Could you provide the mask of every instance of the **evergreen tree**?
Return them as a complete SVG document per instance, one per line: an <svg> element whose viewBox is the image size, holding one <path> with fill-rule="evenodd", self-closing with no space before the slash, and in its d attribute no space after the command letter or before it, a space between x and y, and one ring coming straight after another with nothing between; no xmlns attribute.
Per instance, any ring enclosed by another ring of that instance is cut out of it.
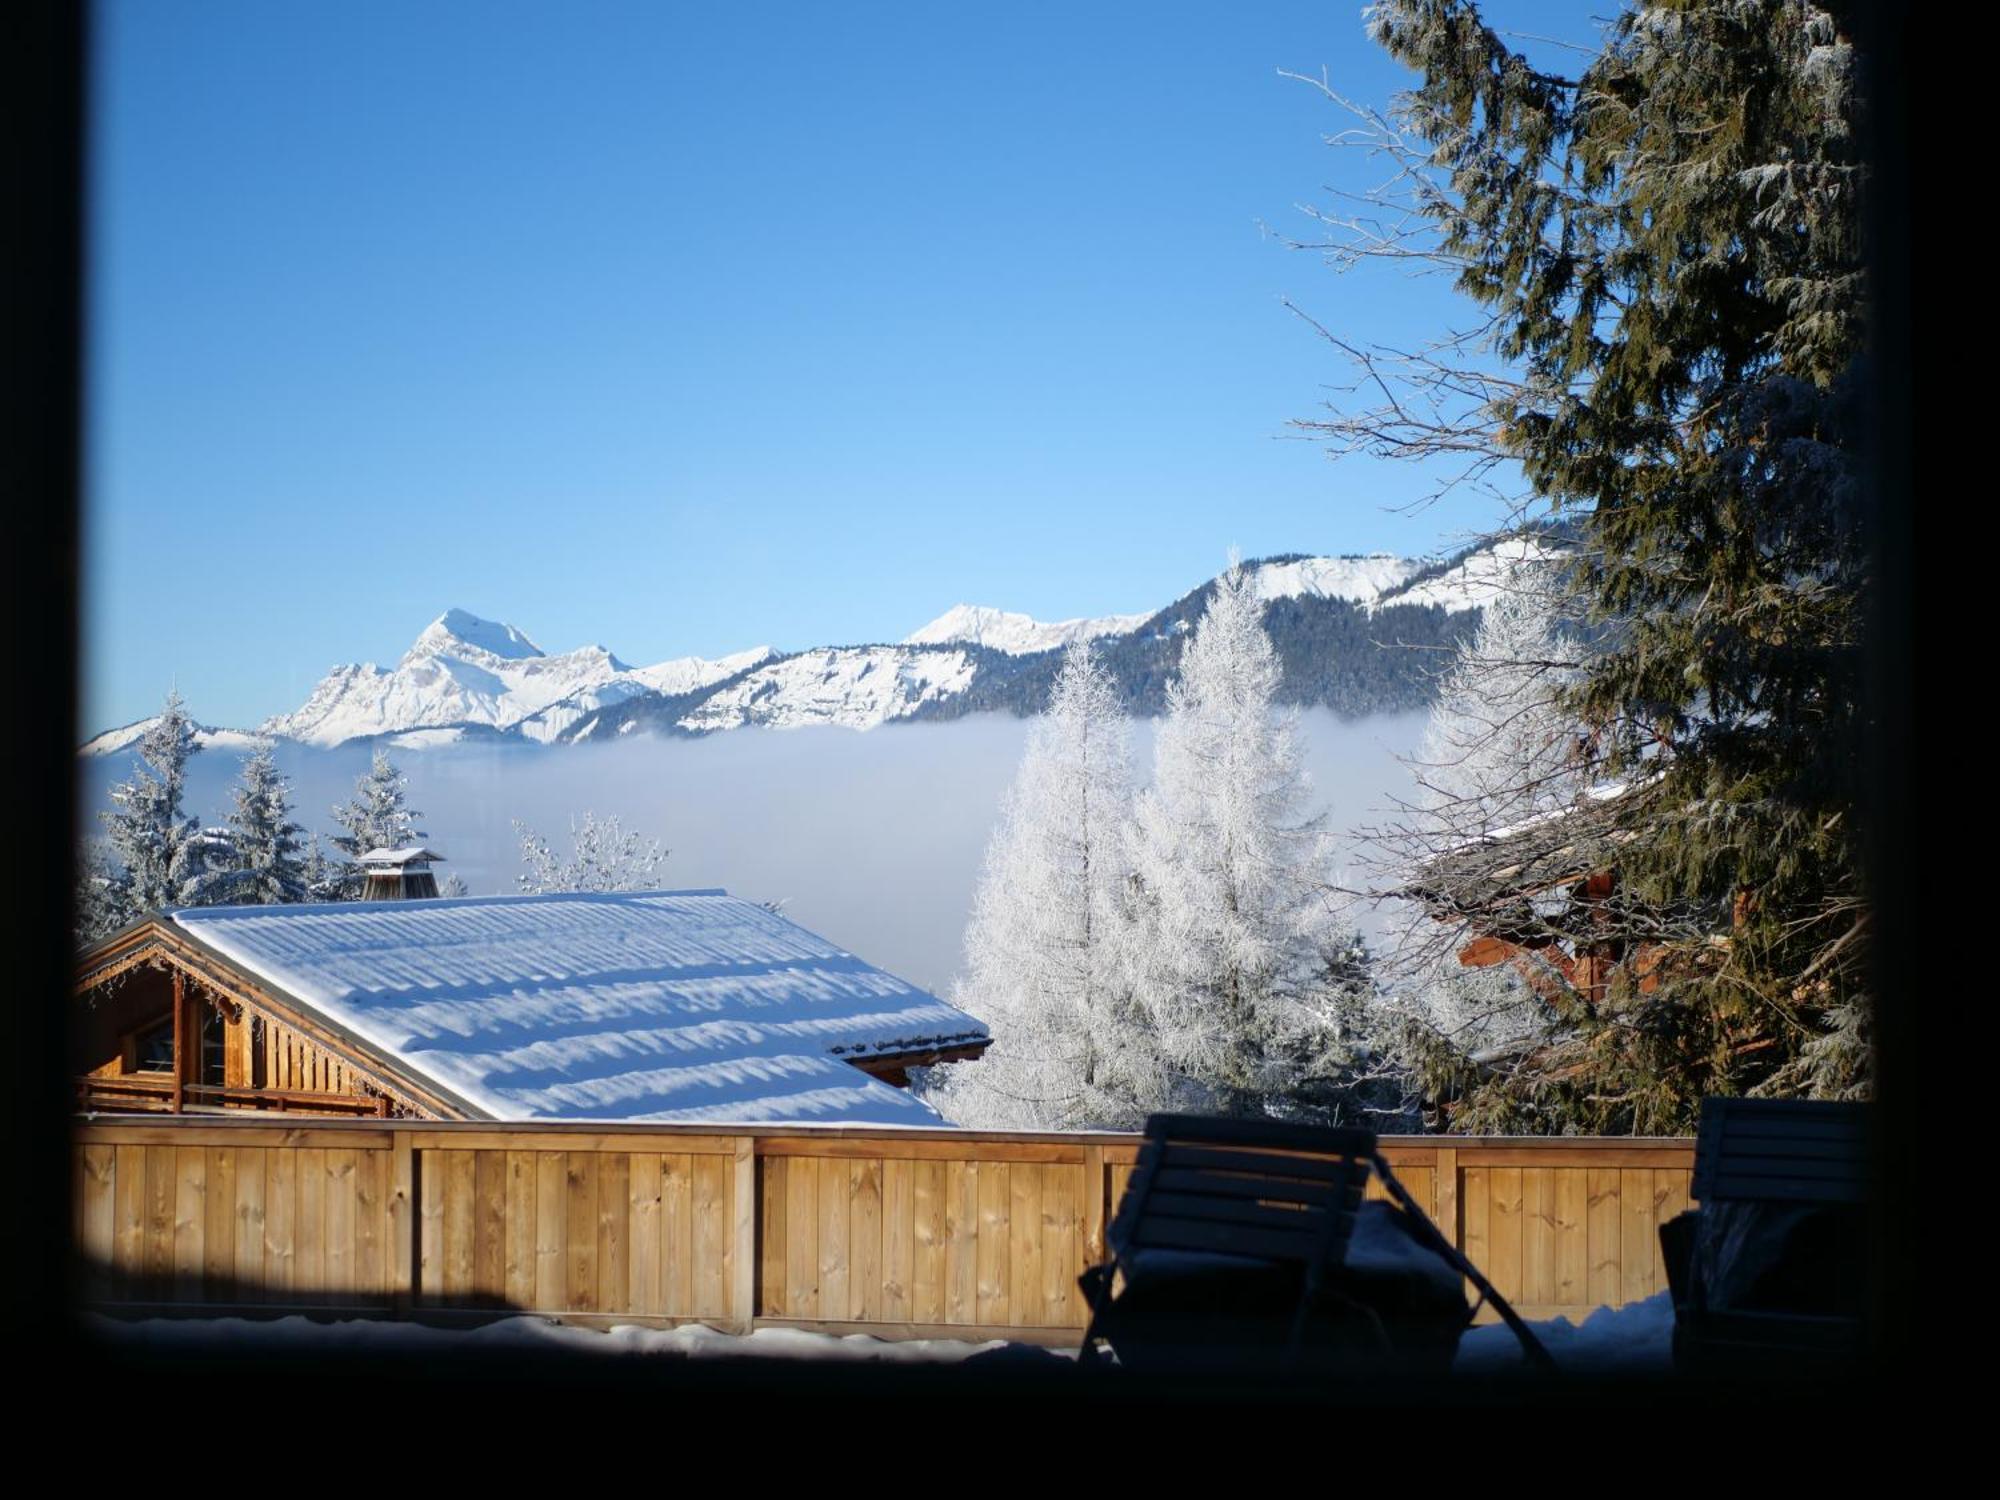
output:
<svg viewBox="0 0 2000 1500"><path fill-rule="evenodd" d="M1622 807L1627 837L1617 871L1626 912L1664 956L1645 992L1628 982L1577 1015L1575 1044L1480 1077L1466 1102L1497 1114L1521 1110L1557 1129L1685 1131L1703 1095L1754 1092L1850 1093L1865 1087L1866 917L1856 866L1853 765L1860 736L1858 635L1865 585L1857 453L1865 322L1856 56L1841 8L1795 0L1650 0L1618 15L1590 64L1572 79L1536 66L1487 26L1471 0L1384 0L1370 11L1373 34L1421 79L1399 112L1435 254L1485 312L1485 363L1410 365L1430 393L1475 393L1453 424L1417 399L1324 425L1374 451L1430 455L1489 442L1580 537L1579 590L1604 638L1568 702L1606 744L1611 766L1655 788Z"/></svg>
<svg viewBox="0 0 2000 1500"><path fill-rule="evenodd" d="M277 768L271 747L265 744L244 760L229 822L234 868L227 899L240 904L285 904L306 900L307 881L300 836L304 829L292 820L285 781Z"/></svg>
<svg viewBox="0 0 2000 1500"><path fill-rule="evenodd" d="M366 885L359 864L360 856L379 848L393 849L407 847L427 837L415 824L422 815L407 806L407 782L384 751L378 748L374 753L369 771L357 780L356 796L343 806L334 808L332 816L341 831L330 840L343 859L338 874L331 884L334 899L357 899Z"/></svg>
<svg viewBox="0 0 2000 1500"><path fill-rule="evenodd" d="M177 692L170 692L161 714L136 743L140 763L131 777L110 789L111 809L100 814L111 856L119 868L119 892L128 920L152 911L199 904L210 875L211 842L196 819L187 815L184 806L188 762L200 751L194 727Z"/></svg>
<svg viewBox="0 0 2000 1500"><path fill-rule="evenodd" d="M929 1098L949 1119L979 1127L1044 1129L1129 1128L1169 1101L1170 1083L1148 1019L1133 1003L1123 972L1121 933L1128 887L1122 834L1131 809L1130 730L1115 687L1090 642L1068 646L1044 712L1031 726L1025 752L989 846L965 941L966 967L953 1001L986 1022L995 1039L983 1059L933 1071Z"/></svg>
<svg viewBox="0 0 2000 1500"><path fill-rule="evenodd" d="M1187 646L1156 737L1153 785L1139 798L1131 835L1134 921L1128 930L1127 969L1133 989L1196 1104L1238 1115L1338 1113L1329 1104L1354 1064L1353 1038L1343 1034L1340 1011L1360 949L1332 912L1329 846L1322 819L1307 812L1308 793L1293 716L1275 707L1280 671L1251 581L1240 566L1222 577Z"/></svg>
<svg viewBox="0 0 2000 1500"><path fill-rule="evenodd" d="M139 913L132 902L125 877L112 858L104 840L86 840L78 852L74 901L74 936L77 948L86 948L137 919Z"/></svg>

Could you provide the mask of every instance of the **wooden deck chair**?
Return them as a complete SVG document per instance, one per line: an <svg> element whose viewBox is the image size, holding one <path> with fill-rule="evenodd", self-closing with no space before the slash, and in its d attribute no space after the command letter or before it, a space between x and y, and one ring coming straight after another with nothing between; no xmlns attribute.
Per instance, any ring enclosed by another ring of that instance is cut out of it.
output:
<svg viewBox="0 0 2000 1500"><path fill-rule="evenodd" d="M1371 1131L1177 1115L1156 1115L1148 1120L1136 1170L1108 1233L1110 1261L1085 1272L1080 1282L1092 1313L1079 1356L1085 1366L1098 1361L1098 1340L1133 1336L1135 1319L1152 1325L1150 1337L1171 1343L1182 1329L1188 1358L1228 1352L1252 1321L1283 1320L1282 1358L1299 1359L1313 1318L1331 1308L1372 1329L1385 1356L1391 1343L1374 1310L1346 1294L1342 1274L1368 1174L1374 1170L1419 1240L1472 1282L1519 1336L1532 1361L1545 1368L1551 1363L1534 1336L1478 1272L1444 1238L1393 1176ZM1234 1295L1197 1308L1158 1305L1134 1315L1129 1303L1146 1301L1147 1282L1157 1285L1159 1262L1240 1268L1240 1274L1208 1284L1233 1287Z"/></svg>
<svg viewBox="0 0 2000 1500"><path fill-rule="evenodd" d="M1675 1362L1684 1369L1716 1371L1856 1357L1861 1346L1865 1237L1867 1106L1839 1102L1708 1098L1703 1101L1690 1191L1697 1206L1660 1227L1661 1247L1675 1307Z"/></svg>

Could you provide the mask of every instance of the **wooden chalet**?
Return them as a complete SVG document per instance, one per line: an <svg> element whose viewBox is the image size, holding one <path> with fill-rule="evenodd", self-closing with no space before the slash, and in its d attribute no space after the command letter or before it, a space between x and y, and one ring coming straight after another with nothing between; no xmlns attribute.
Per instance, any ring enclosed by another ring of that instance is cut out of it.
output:
<svg viewBox="0 0 2000 1500"><path fill-rule="evenodd" d="M1511 964L1537 993L1547 995L1566 989L1593 1006L1603 1003L1619 971L1630 971L1640 992L1651 992L1661 981L1664 951L1659 945L1632 941L1625 932L1618 864L1636 835L1634 816L1648 791L1606 786L1589 793L1574 807L1555 810L1431 858L1399 894L1420 904L1435 920L1463 927L1470 935L1457 951L1457 962L1469 968Z"/></svg>
<svg viewBox="0 0 2000 1500"><path fill-rule="evenodd" d="M590 1119L937 1125L936 1114L906 1091L910 1069L978 1057L991 1038L979 1021L759 905L717 890L417 900L179 910L150 917L84 951L76 963L74 1044L79 1104L88 1111L190 1113L234 1110L459 1120Z"/></svg>
<svg viewBox="0 0 2000 1500"><path fill-rule="evenodd" d="M368 901L430 899L439 897L440 891L432 866L445 858L422 845L396 849L377 848L361 855L358 862L364 877L363 899Z"/></svg>

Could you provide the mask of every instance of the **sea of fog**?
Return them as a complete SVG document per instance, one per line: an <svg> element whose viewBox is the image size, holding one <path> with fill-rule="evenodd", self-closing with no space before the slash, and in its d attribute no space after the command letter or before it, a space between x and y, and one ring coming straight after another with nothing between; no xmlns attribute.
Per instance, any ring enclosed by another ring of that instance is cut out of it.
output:
<svg viewBox="0 0 2000 1500"><path fill-rule="evenodd" d="M981 716L943 724L887 725L864 733L841 729L740 730L695 740L644 739L566 747L468 745L395 753L429 841L476 895L513 891L520 867L514 821L523 821L566 849L569 821L586 811L619 816L628 829L662 841L670 851L661 884L675 888L722 887L749 899L785 901L785 914L891 972L942 994L959 967L963 929L997 806L1022 752L1027 720ZM1399 758L1419 744L1425 717L1420 713L1347 721L1316 709L1300 718L1316 798L1339 831L1370 824L1410 782ZM277 751L301 823L326 831L328 810L347 799L371 752L360 746L321 751L286 744ZM190 766L190 809L209 823L224 819L240 756L209 749ZM108 786L131 769L123 755L82 762L86 831L94 831ZM1134 748L1142 779L1151 757L1150 725L1140 724ZM1363 907L1352 914L1365 933L1374 925Z"/></svg>

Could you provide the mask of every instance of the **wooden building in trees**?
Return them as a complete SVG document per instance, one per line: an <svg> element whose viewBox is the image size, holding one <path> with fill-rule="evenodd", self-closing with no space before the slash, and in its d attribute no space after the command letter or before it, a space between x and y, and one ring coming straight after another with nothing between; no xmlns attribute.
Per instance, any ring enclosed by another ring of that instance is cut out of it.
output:
<svg viewBox="0 0 2000 1500"><path fill-rule="evenodd" d="M79 1102L87 1111L255 1111L454 1119L576 1119L877 1124L939 1124L936 1113L907 1091L908 1069L978 1057L991 1037L974 1018L757 904L714 890L196 908L155 915L81 953L74 977L74 1044Z"/></svg>

